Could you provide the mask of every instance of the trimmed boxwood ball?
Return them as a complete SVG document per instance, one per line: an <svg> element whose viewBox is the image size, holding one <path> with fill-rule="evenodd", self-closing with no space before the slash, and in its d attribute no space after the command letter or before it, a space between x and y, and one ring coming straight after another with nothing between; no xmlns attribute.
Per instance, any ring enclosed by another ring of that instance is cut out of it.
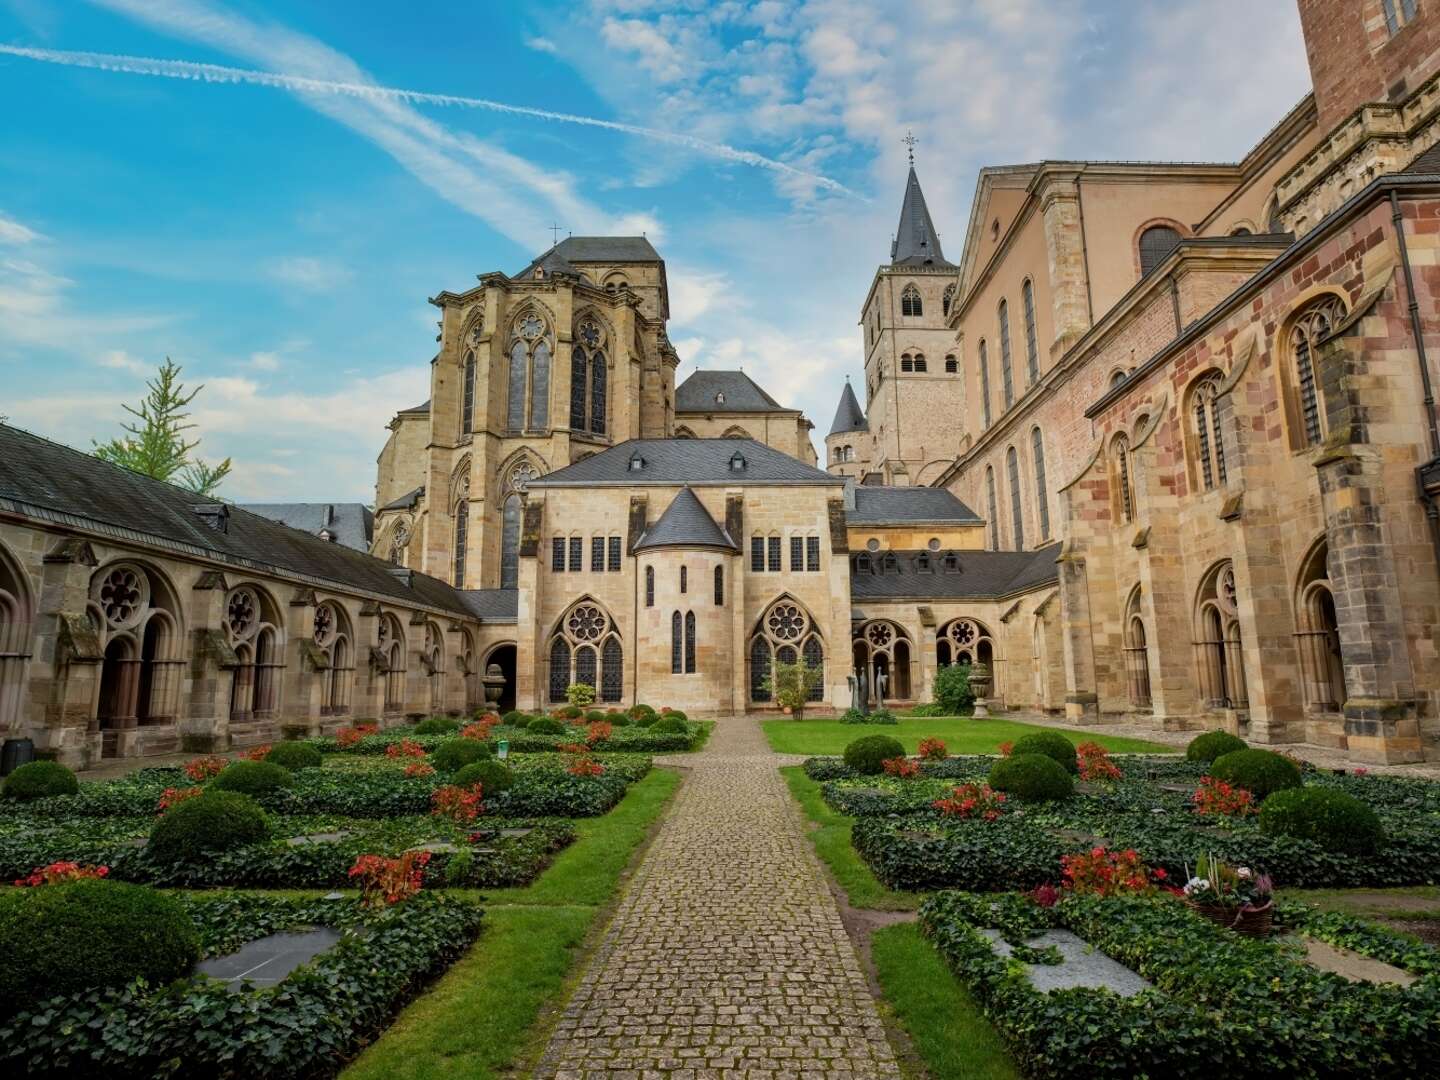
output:
<svg viewBox="0 0 1440 1080"><path fill-rule="evenodd" d="M323 757L319 750L307 744L298 742L283 742L273 747L263 760L267 762L279 765L292 771L304 769L322 767Z"/></svg>
<svg viewBox="0 0 1440 1080"><path fill-rule="evenodd" d="M541 716L531 720L526 730L534 734L563 734L567 727L559 720L552 717Z"/></svg>
<svg viewBox="0 0 1440 1080"><path fill-rule="evenodd" d="M621 727L628 726L633 722L627 713L617 710L610 710L605 715L604 719L616 727Z"/></svg>
<svg viewBox="0 0 1440 1080"><path fill-rule="evenodd" d="M436 769L442 772L453 773L468 765L493 756L493 749L487 741L467 738L453 738L442 743L431 753L431 762Z"/></svg>
<svg viewBox="0 0 1440 1080"><path fill-rule="evenodd" d="M1028 803L1056 801L1068 798L1073 794L1074 782L1071 776L1059 762L1046 754L1026 753L999 759L992 767L988 776L988 783L994 789Z"/></svg>
<svg viewBox="0 0 1440 1080"><path fill-rule="evenodd" d="M571 705L566 705L555 710L555 715L561 719L572 720L579 719L583 715L582 711L579 707Z"/></svg>
<svg viewBox="0 0 1440 1080"><path fill-rule="evenodd" d="M1257 801L1263 801L1275 791L1301 787L1302 779L1298 767L1290 760L1275 752L1258 749L1246 749L1222 755L1212 763L1209 772L1211 776L1251 792Z"/></svg>
<svg viewBox="0 0 1440 1080"><path fill-rule="evenodd" d="M511 710L504 713L501 717L501 724L508 726L522 726L529 721L528 715L516 710Z"/></svg>
<svg viewBox="0 0 1440 1080"><path fill-rule="evenodd" d="M1012 747L1012 756L1041 754L1054 760L1072 775L1078 774L1078 759L1075 747L1066 737L1054 732L1037 732L1017 739Z"/></svg>
<svg viewBox="0 0 1440 1080"><path fill-rule="evenodd" d="M649 730L656 734L687 734L688 730L683 714L672 713L660 717L649 725Z"/></svg>
<svg viewBox="0 0 1440 1080"><path fill-rule="evenodd" d="M14 770L3 782L3 797L24 801L59 795L76 794L79 789L78 780L72 771L59 763L50 761L33 761Z"/></svg>
<svg viewBox="0 0 1440 1080"><path fill-rule="evenodd" d="M1215 730L1203 733L1195 738L1188 744L1185 755L1188 761L1209 763L1228 753L1248 749L1248 745L1241 739L1227 732Z"/></svg>
<svg viewBox="0 0 1440 1080"><path fill-rule="evenodd" d="M465 766L457 771L450 780L454 784L465 788L479 782L482 786L482 795L491 795L507 790L515 783L514 771L506 764L492 758L486 758Z"/></svg>
<svg viewBox="0 0 1440 1080"><path fill-rule="evenodd" d="M1337 789L1318 787L1302 787L1276 791L1262 802L1258 821L1261 832L1273 836L1285 836L1312 841L1334 852L1357 855L1375 850L1382 843L1384 832L1380 819L1370 807L1355 797Z"/></svg>
<svg viewBox="0 0 1440 1080"><path fill-rule="evenodd" d="M683 711L675 709L670 709L660 714L660 719L676 718L683 722L688 721L688 716Z"/></svg>
<svg viewBox="0 0 1440 1080"><path fill-rule="evenodd" d="M210 784L210 788L252 795L265 794L294 784L294 777L290 769L268 761L237 761L227 766Z"/></svg>
<svg viewBox="0 0 1440 1080"><path fill-rule="evenodd" d="M588 722L594 722L607 721L609 718L604 710L596 708L586 711L585 718Z"/></svg>
<svg viewBox="0 0 1440 1080"><path fill-rule="evenodd" d="M877 775L883 772L883 761L905 756L904 746L896 739L886 735L871 735L854 740L846 746L843 755L845 764L863 775Z"/></svg>
<svg viewBox="0 0 1440 1080"><path fill-rule="evenodd" d="M415 725L414 734L419 735L442 735L454 733L459 730L459 722L452 718L440 716L432 716L421 721Z"/></svg>
<svg viewBox="0 0 1440 1080"><path fill-rule="evenodd" d="M657 711L650 706L644 703L633 706L630 710L629 715L638 726L647 726L659 717Z"/></svg>
<svg viewBox="0 0 1440 1080"><path fill-rule="evenodd" d="M213 853L260 842L270 837L269 822L260 807L247 795L232 791L217 790L212 786L201 795L181 802L165 813L152 828L144 853L146 858L161 863L194 863Z"/></svg>
<svg viewBox="0 0 1440 1080"><path fill-rule="evenodd" d="M143 886L110 881L86 880L0 892L0 975L0 1013L25 1008L55 996L124 985L142 976L153 989L188 974L200 955L199 937L185 909L172 897Z"/></svg>

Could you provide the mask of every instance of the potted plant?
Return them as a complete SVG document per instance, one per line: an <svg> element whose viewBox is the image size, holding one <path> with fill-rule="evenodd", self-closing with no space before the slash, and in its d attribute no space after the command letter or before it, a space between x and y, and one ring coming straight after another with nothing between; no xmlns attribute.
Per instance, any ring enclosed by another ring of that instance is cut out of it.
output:
<svg viewBox="0 0 1440 1080"><path fill-rule="evenodd" d="M1185 901L1196 913L1216 924L1249 936L1264 937L1270 933L1274 903L1272 882L1269 876L1244 866L1231 867L1209 854L1199 860L1193 874L1187 873L1188 880L1183 890Z"/></svg>
<svg viewBox="0 0 1440 1080"><path fill-rule="evenodd" d="M777 705L781 707L786 715L792 715L798 720L803 718L805 706L814 690L823 683L823 671L819 665L811 665L802 660L791 662L777 660L763 682L764 689L770 693Z"/></svg>

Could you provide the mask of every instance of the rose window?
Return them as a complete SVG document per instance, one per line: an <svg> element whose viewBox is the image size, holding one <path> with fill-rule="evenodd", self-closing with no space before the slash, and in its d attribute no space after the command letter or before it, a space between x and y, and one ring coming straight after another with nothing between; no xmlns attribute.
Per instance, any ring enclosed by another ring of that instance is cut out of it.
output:
<svg viewBox="0 0 1440 1080"><path fill-rule="evenodd" d="M596 641L604 633L607 623L605 615L594 605L581 605L572 612L567 623L570 634L578 641Z"/></svg>
<svg viewBox="0 0 1440 1080"><path fill-rule="evenodd" d="M787 641L797 640L805 630L806 620L799 608L789 604L780 604L772 608L767 620L767 626L771 634L778 640Z"/></svg>
<svg viewBox="0 0 1440 1080"><path fill-rule="evenodd" d="M975 641L977 634L975 625L967 620L953 624L950 633L951 638L960 645L970 645Z"/></svg>
<svg viewBox="0 0 1440 1080"><path fill-rule="evenodd" d="M535 315L528 315L517 324L518 335L527 340L533 340L541 335L545 328L544 322Z"/></svg>
<svg viewBox="0 0 1440 1080"><path fill-rule="evenodd" d="M518 464L511 470L509 483L512 489L519 492L527 491L529 483L538 478L538 472L533 465L527 462L523 462Z"/></svg>
<svg viewBox="0 0 1440 1080"><path fill-rule="evenodd" d="M109 571L100 583L95 592L95 598L102 610L107 624L114 629L121 629L136 625L148 603L149 583L145 573L137 567L122 564Z"/></svg>
<svg viewBox="0 0 1440 1080"><path fill-rule="evenodd" d="M313 639L316 645L323 648L329 645L333 639L335 631L335 615L332 608L322 605L316 609L313 625Z"/></svg>
<svg viewBox="0 0 1440 1080"><path fill-rule="evenodd" d="M245 640L255 632L258 624L258 602L254 593L246 589L241 589L233 592L227 604L226 625L232 637L238 640Z"/></svg>
<svg viewBox="0 0 1440 1080"><path fill-rule="evenodd" d="M881 623L870 626L867 632L867 636L871 644L882 649L890 643L892 636L890 625Z"/></svg>
<svg viewBox="0 0 1440 1080"><path fill-rule="evenodd" d="M469 343L473 346L478 345L483 335L483 319L477 318L471 327L468 336Z"/></svg>
<svg viewBox="0 0 1440 1080"><path fill-rule="evenodd" d="M580 326L579 333L579 337L588 347L593 348L599 344L601 338L601 334L597 325L593 322L587 321Z"/></svg>

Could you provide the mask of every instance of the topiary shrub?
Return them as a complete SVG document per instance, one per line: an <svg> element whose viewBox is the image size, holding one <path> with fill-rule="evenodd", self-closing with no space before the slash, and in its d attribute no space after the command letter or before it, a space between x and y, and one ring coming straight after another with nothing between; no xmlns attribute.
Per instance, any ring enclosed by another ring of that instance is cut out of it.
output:
<svg viewBox="0 0 1440 1080"><path fill-rule="evenodd" d="M161 987L189 973L200 954L199 938L189 917L176 899L147 887L110 881L83 880L0 892L0 975L0 1013L23 1009L53 997L112 987L121 988L141 976L153 987Z"/></svg>
<svg viewBox="0 0 1440 1080"><path fill-rule="evenodd" d="M580 707L573 705L566 705L555 710L554 715L559 718L566 720L574 720L579 719L583 716L583 712Z"/></svg>
<svg viewBox="0 0 1440 1080"><path fill-rule="evenodd" d="M195 863L213 853L260 842L269 837L269 821L259 806L247 795L232 791L216 790L213 784L203 794L177 804L160 818L152 828L145 852L146 858L162 863Z"/></svg>
<svg viewBox="0 0 1440 1080"><path fill-rule="evenodd" d="M970 666L963 664L951 664L941 667L936 673L934 679L934 693L936 703L941 706L941 715L958 715L967 714L973 710L974 694L970 686Z"/></svg>
<svg viewBox="0 0 1440 1080"><path fill-rule="evenodd" d="M651 733L662 734L688 734L688 727L682 714L672 713L660 717L648 726Z"/></svg>
<svg viewBox="0 0 1440 1080"><path fill-rule="evenodd" d="M650 706L644 703L633 706L630 710L630 716L638 726L647 726L659 717L657 711Z"/></svg>
<svg viewBox="0 0 1440 1080"><path fill-rule="evenodd" d="M1054 760L1072 775L1078 774L1078 759L1075 747L1067 738L1055 732L1042 731L1023 736L1014 743L1011 756L1041 754Z"/></svg>
<svg viewBox="0 0 1440 1080"><path fill-rule="evenodd" d="M879 775L883 770L883 761L905 756L904 746L896 739L886 735L871 735L853 741L845 748L843 756L846 765L863 775Z"/></svg>
<svg viewBox="0 0 1440 1080"><path fill-rule="evenodd" d="M452 718L440 716L432 716L420 721L415 725L414 734L419 735L444 735L453 733L459 730L459 722Z"/></svg>
<svg viewBox="0 0 1440 1080"><path fill-rule="evenodd" d="M529 719L528 715L516 710L511 710L504 713L501 717L501 725L523 727L527 723Z"/></svg>
<svg viewBox="0 0 1440 1080"><path fill-rule="evenodd" d="M998 759L989 771L988 782L992 788L1029 803L1064 800L1072 795L1074 782L1069 772L1051 756L1038 753L1026 753Z"/></svg>
<svg viewBox="0 0 1440 1080"><path fill-rule="evenodd" d="M1384 831L1380 819L1370 807L1355 797L1337 789L1318 787L1300 787L1277 791L1263 800L1258 820L1261 833L1274 836L1285 836L1312 841L1335 853L1358 855L1373 851L1383 843Z"/></svg>
<svg viewBox="0 0 1440 1080"><path fill-rule="evenodd" d="M1227 732L1215 730L1200 734L1188 744L1185 754L1187 761L1209 763L1228 753L1248 749L1248 745L1241 739Z"/></svg>
<svg viewBox="0 0 1440 1080"><path fill-rule="evenodd" d="M283 742L274 746L266 756L264 760L293 771L322 767L323 757L319 750L305 743L295 742Z"/></svg>
<svg viewBox="0 0 1440 1080"><path fill-rule="evenodd" d="M431 754L430 761L439 772L454 773L468 765L493 756L493 748L487 741L467 738L453 738L441 743Z"/></svg>
<svg viewBox="0 0 1440 1080"><path fill-rule="evenodd" d="M76 794L80 787L74 772L54 761L34 761L16 768L4 781L2 790L4 797L24 801L60 795Z"/></svg>
<svg viewBox="0 0 1440 1080"><path fill-rule="evenodd" d="M527 730L534 734L563 734L567 727L559 720L552 717L542 717L531 719Z"/></svg>
<svg viewBox="0 0 1440 1080"><path fill-rule="evenodd" d="M1211 776L1251 792L1257 801L1262 802L1274 792L1302 786L1302 780L1299 768L1289 759L1272 751L1257 749L1245 749L1224 754L1212 763L1209 772Z"/></svg>
<svg viewBox="0 0 1440 1080"><path fill-rule="evenodd" d="M617 728L630 725L632 721L629 715L622 711L612 709L607 711L603 718Z"/></svg>
<svg viewBox="0 0 1440 1080"><path fill-rule="evenodd" d="M210 784L210 788L252 795L266 794L293 785L295 781L293 773L289 769L268 761L237 761L227 766Z"/></svg>
<svg viewBox="0 0 1440 1080"><path fill-rule="evenodd" d="M515 782L514 772L508 765L492 758L486 758L467 765L455 772L451 779L452 784L462 787L467 787L477 783L482 784L482 795L492 795L509 789Z"/></svg>
<svg viewBox="0 0 1440 1080"><path fill-rule="evenodd" d="M585 712L585 719L589 722L609 721L609 716L605 710L599 709L590 709Z"/></svg>
<svg viewBox="0 0 1440 1080"><path fill-rule="evenodd" d="M668 709L660 715L660 719L678 719L683 722L689 721L687 714L680 710L676 709Z"/></svg>

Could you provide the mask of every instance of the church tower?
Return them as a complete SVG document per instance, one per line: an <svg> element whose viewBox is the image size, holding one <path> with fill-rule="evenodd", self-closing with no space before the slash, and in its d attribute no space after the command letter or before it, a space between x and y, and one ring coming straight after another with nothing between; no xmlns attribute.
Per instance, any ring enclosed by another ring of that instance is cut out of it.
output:
<svg viewBox="0 0 1440 1080"><path fill-rule="evenodd" d="M879 482L897 485L930 483L952 461L959 443L964 394L964 379L954 331L947 326L950 307L957 297L959 267L946 261L915 170L912 144L910 166L898 225L888 263L879 266L862 308L861 321L865 353L866 411L869 440L867 453L857 452L863 473L878 473Z"/></svg>
<svg viewBox="0 0 1440 1080"><path fill-rule="evenodd" d="M847 377L832 425L826 437L826 468L830 474L858 480L864 476L869 449L869 430L868 423Z"/></svg>

